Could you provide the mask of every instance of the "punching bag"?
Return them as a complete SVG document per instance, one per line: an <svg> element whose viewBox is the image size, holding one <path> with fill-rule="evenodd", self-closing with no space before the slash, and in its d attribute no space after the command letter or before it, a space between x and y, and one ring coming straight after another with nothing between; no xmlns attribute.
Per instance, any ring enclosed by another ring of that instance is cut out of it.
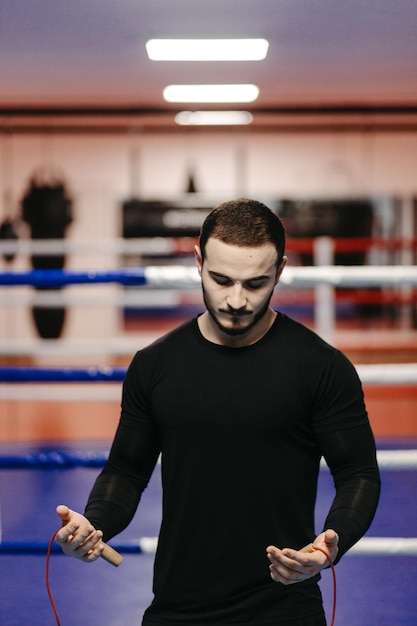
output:
<svg viewBox="0 0 417 626"><path fill-rule="evenodd" d="M6 217L0 225L0 240L11 241L17 241L18 237L16 227L11 217ZM6 263L12 263L15 257L15 253L11 252L12 253L4 253L3 257Z"/></svg>
<svg viewBox="0 0 417 626"><path fill-rule="evenodd" d="M65 239L66 229L73 220L72 211L72 204L64 185L61 181L43 182L33 178L22 201L22 218L30 227L32 239ZM41 338L50 339L56 339L60 337L65 321L66 311L64 307L56 307L52 308L34 306L32 310L32 314L36 328ZM31 255L31 261L33 269L63 269L65 262L65 254L51 256L47 255ZM55 287L38 287L39 290L57 289Z"/></svg>

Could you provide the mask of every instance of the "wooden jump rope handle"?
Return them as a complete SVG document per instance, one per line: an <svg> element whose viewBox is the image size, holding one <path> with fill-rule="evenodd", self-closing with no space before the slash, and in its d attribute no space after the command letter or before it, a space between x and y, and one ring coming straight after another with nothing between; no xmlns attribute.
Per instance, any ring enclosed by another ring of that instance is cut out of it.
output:
<svg viewBox="0 0 417 626"><path fill-rule="evenodd" d="M123 559L123 557L114 549L104 542L103 541L104 548L100 558L102 558L114 566L117 567L119 566Z"/></svg>

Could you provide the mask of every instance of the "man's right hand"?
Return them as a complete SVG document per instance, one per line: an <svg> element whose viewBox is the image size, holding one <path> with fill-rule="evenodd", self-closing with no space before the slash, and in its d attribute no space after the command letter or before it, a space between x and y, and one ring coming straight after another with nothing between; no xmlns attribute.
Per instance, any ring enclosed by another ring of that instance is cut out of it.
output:
<svg viewBox="0 0 417 626"><path fill-rule="evenodd" d="M86 562L92 562L98 559L101 555L104 548L104 544L102 540L102 532L95 529L89 521L82 515L70 509L64 505L59 505L56 510L57 513L61 519L62 525L55 538L56 543L61 546L65 554L72 556Z"/></svg>

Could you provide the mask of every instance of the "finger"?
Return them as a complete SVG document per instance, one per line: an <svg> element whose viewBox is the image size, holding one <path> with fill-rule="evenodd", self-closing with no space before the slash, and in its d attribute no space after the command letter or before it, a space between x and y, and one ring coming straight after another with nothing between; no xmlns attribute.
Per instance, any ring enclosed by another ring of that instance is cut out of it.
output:
<svg viewBox="0 0 417 626"><path fill-rule="evenodd" d="M274 566L270 565L269 567L270 575L273 581L276 582L281 582L279 573Z"/></svg>
<svg viewBox="0 0 417 626"><path fill-rule="evenodd" d="M95 531L94 526L90 525L82 527L77 520L68 523L58 531L56 538L58 544L62 546L66 544L70 544L72 550L74 550L84 543L92 536Z"/></svg>
<svg viewBox="0 0 417 626"><path fill-rule="evenodd" d="M84 538L84 540L79 543L75 541L71 542L75 549L75 551L79 551L79 553L85 555L94 551L99 557L103 550L104 544L102 545L102 531L94 531Z"/></svg>
<svg viewBox="0 0 417 626"><path fill-rule="evenodd" d="M308 577L306 574L292 570L290 570L282 566L281 565L277 567L273 565L269 566L271 578L276 582L279 582L285 585L293 584L304 580Z"/></svg>
<svg viewBox="0 0 417 626"><path fill-rule="evenodd" d="M338 541L339 539L339 537L337 533L332 529L327 529L325 532L326 539L329 540L334 541Z"/></svg>
<svg viewBox="0 0 417 626"><path fill-rule="evenodd" d="M324 563L329 563L327 556L328 556L333 560L335 559L339 551L338 545L339 541L339 536L333 529L329 529L317 537L313 544L313 549L317 552L322 554L325 559Z"/></svg>
<svg viewBox="0 0 417 626"><path fill-rule="evenodd" d="M69 521L71 513L71 511L67 506L63 505L59 505L56 507L56 511L59 516L63 522Z"/></svg>
<svg viewBox="0 0 417 626"><path fill-rule="evenodd" d="M308 567L311 562L311 558L310 554L301 552L286 548L286 549L278 551L275 555L271 555L270 561L275 564L277 563L281 564L287 568L299 571L302 571L302 568Z"/></svg>
<svg viewBox="0 0 417 626"><path fill-rule="evenodd" d="M68 542L73 540L79 528L79 524L75 521L70 523L65 524L57 533L55 540L60 546Z"/></svg>
<svg viewBox="0 0 417 626"><path fill-rule="evenodd" d="M267 548L267 556L270 561L273 565L277 566L281 564L287 565L288 563L288 559L285 554L284 551L274 547L270 548L272 549Z"/></svg>
<svg viewBox="0 0 417 626"><path fill-rule="evenodd" d="M290 548L285 548L281 550L274 546L269 546L267 549L267 554L268 558L276 559L280 560L283 558L298 559L300 551L294 550Z"/></svg>
<svg viewBox="0 0 417 626"><path fill-rule="evenodd" d="M96 550L96 546L101 542L102 536L101 531L95 531L86 536L85 533L70 537L67 541L61 544L63 551L67 554L75 557L79 559L85 559L86 555L96 553L97 557L101 555L102 549Z"/></svg>
<svg viewBox="0 0 417 626"><path fill-rule="evenodd" d="M83 527L79 526L76 531L72 535L71 544L76 548L80 546L94 544L101 540L102 535L101 531L96 531L91 525L87 525L89 526Z"/></svg>
<svg viewBox="0 0 417 626"><path fill-rule="evenodd" d="M271 563L275 563L273 562L279 563L280 560L282 556L282 552L280 549L275 546L268 546L266 550L267 556Z"/></svg>
<svg viewBox="0 0 417 626"><path fill-rule="evenodd" d="M70 535L75 534L79 527L79 523L77 519L74 515L74 512L65 505L60 505L55 508L57 513L61 519L62 526L56 537L58 544L60 540L61 541L66 541Z"/></svg>
<svg viewBox="0 0 417 626"><path fill-rule="evenodd" d="M81 558L87 562L92 562L96 560L102 556L105 545L101 540L102 536L98 535L98 541L95 543L89 542L82 545L78 550L82 550L84 553Z"/></svg>
<svg viewBox="0 0 417 626"><path fill-rule="evenodd" d="M327 530L325 533L325 543L330 546L328 547L334 548L338 546L339 541L339 537L337 533L335 531L331 530Z"/></svg>

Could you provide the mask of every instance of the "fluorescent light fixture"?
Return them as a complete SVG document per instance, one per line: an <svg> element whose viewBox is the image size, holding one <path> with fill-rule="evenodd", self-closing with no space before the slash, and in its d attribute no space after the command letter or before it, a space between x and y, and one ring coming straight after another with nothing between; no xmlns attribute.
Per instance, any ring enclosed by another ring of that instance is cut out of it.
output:
<svg viewBox="0 0 417 626"><path fill-rule="evenodd" d="M256 85L250 84L191 84L187 85L168 85L163 91L163 97L168 102L252 102L258 97L259 89Z"/></svg>
<svg viewBox="0 0 417 626"><path fill-rule="evenodd" d="M249 125L253 120L252 114L247 111L182 111L175 116L176 124L183 125Z"/></svg>
<svg viewBox="0 0 417 626"><path fill-rule="evenodd" d="M270 43L265 39L259 38L257 39L151 39L146 44L146 48L149 59L157 61L255 61L262 60L266 57Z"/></svg>

